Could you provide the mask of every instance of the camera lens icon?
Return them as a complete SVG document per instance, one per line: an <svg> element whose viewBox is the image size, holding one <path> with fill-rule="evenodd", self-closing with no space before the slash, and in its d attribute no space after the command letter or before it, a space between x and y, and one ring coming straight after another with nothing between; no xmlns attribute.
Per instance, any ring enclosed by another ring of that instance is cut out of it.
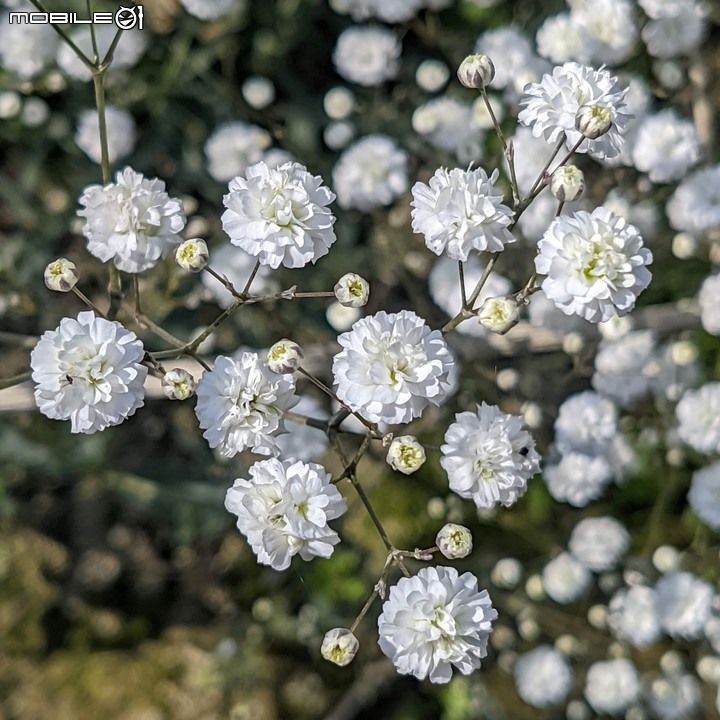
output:
<svg viewBox="0 0 720 720"><path fill-rule="evenodd" d="M139 29L143 29L143 10L142 6L128 7L121 6L115 13L115 23L120 30L129 30L137 26Z"/></svg>

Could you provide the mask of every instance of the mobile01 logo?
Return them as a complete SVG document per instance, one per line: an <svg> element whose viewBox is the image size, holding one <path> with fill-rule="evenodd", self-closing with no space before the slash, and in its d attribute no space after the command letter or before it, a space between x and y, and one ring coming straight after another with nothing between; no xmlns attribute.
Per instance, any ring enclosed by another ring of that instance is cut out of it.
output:
<svg viewBox="0 0 720 720"><path fill-rule="evenodd" d="M144 19L144 11L141 5L127 7L122 6L115 12L94 12L91 17L80 17L77 12L43 12L13 11L9 13L9 24L62 24L77 25L100 24L115 24L120 30L129 30L134 28L143 29Z"/></svg>

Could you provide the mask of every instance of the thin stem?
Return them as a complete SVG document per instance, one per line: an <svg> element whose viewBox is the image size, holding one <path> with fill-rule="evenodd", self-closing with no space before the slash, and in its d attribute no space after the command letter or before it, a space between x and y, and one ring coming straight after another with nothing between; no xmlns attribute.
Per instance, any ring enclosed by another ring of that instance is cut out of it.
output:
<svg viewBox="0 0 720 720"><path fill-rule="evenodd" d="M223 285L235 298L243 299L241 294L236 290L234 286L226 277L222 276L211 268L209 265L206 265L204 269L206 271L213 277L223 284Z"/></svg>
<svg viewBox="0 0 720 720"><path fill-rule="evenodd" d="M349 475L349 479L353 485L368 513L380 536L388 552L392 552L395 548L390 541L383 526L363 488L354 472Z"/></svg>
<svg viewBox="0 0 720 720"><path fill-rule="evenodd" d="M556 168L554 168L553 172L559 168L563 166L569 161L585 140L585 136L581 136L580 138L566 155Z"/></svg>
<svg viewBox="0 0 720 720"><path fill-rule="evenodd" d="M293 295L294 298L312 298L331 297L335 297L334 291L321 291L317 292L295 292Z"/></svg>
<svg viewBox="0 0 720 720"><path fill-rule="evenodd" d="M533 195L532 194L542 182L550 166L562 148L566 140L566 134L563 132L553 152L533 184L527 196Z"/></svg>
<svg viewBox="0 0 720 720"><path fill-rule="evenodd" d="M514 160L514 150L508 143L493 110L487 91L484 85L480 89L481 95L483 99L494 127L496 133L502 145L504 153L508 163L510 174L511 187L513 196L514 206L518 205L520 201L519 195L519 191Z"/></svg>
<svg viewBox="0 0 720 720"><path fill-rule="evenodd" d="M380 593L381 581L378 581L371 594L356 618L350 628L350 632L354 633L356 629L365 616Z"/></svg>
<svg viewBox="0 0 720 720"><path fill-rule="evenodd" d="M482 275L476 286L467 301L467 306L461 309L459 313L445 324L441 329L441 333L446 333L454 329L465 320L474 316L473 307L495 264L499 256L499 253L492 254Z"/></svg>
<svg viewBox="0 0 720 720"><path fill-rule="evenodd" d="M8 378L0 379L0 390L10 388L28 381L31 379L32 375L31 371L27 371L25 372Z"/></svg>
<svg viewBox="0 0 720 720"><path fill-rule="evenodd" d="M72 291L76 296L99 316L105 319L109 318L86 296L76 287L73 287Z"/></svg>
<svg viewBox="0 0 720 720"><path fill-rule="evenodd" d="M108 68L114 57L114 53L121 38L123 33L123 29L119 28L116 33L107 52L101 62L100 65L105 68Z"/></svg>
<svg viewBox="0 0 720 720"><path fill-rule="evenodd" d="M243 299L247 299L249 292L251 286L259 270L261 265L259 261L257 261L252 271L242 292L241 291L241 296Z"/></svg>
<svg viewBox="0 0 720 720"><path fill-rule="evenodd" d="M93 49L94 57L94 63L97 65L100 59L99 54L96 35L94 23L92 21L90 24L91 36L91 40ZM86 0L86 5L88 17L92 19L93 15L91 5L91 0Z"/></svg>
<svg viewBox="0 0 720 720"><path fill-rule="evenodd" d="M466 309L467 307L467 300L465 282L464 265L463 261L459 260L458 263L458 268L460 288L461 296L461 308Z"/></svg>
<svg viewBox="0 0 720 720"><path fill-rule="evenodd" d="M212 368L193 350L188 350L185 343L181 340L175 337L156 324L146 316L139 312L136 315L136 321L167 342L177 347L180 354L186 354L194 358L205 370L210 371ZM159 359L157 354L149 354L153 360Z"/></svg>
<svg viewBox="0 0 720 720"><path fill-rule="evenodd" d="M58 25L51 23L51 27L72 50L77 56L88 68L92 72L96 69L96 65L88 58L63 29ZM47 14L48 12L38 0L29 0L40 11Z"/></svg>
<svg viewBox="0 0 720 720"><path fill-rule="evenodd" d="M137 274L133 274L132 278L133 292L135 303L135 311L136 317L142 315L141 302L139 286L139 282Z"/></svg>

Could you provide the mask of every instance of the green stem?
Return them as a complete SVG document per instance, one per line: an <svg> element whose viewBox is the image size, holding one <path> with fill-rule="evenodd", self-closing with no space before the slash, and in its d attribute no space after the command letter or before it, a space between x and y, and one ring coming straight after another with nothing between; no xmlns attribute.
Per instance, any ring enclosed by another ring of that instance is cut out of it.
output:
<svg viewBox="0 0 720 720"><path fill-rule="evenodd" d="M86 56L62 28L55 24L51 23L53 29L70 48L74 51L77 56L86 66L92 72L96 69L96 65ZM38 0L30 0L31 3L40 11L47 14L48 12Z"/></svg>
<svg viewBox="0 0 720 720"><path fill-rule="evenodd" d="M10 388L28 381L31 379L32 375L31 371L27 371L25 372L8 378L0 379L0 390Z"/></svg>

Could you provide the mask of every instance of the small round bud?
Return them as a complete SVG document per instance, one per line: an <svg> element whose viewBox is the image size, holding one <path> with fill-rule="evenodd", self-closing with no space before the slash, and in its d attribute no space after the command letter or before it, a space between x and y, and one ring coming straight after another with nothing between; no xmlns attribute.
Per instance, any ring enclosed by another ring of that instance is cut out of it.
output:
<svg viewBox="0 0 720 720"><path fill-rule="evenodd" d="M79 276L75 264L65 258L60 258L55 261L47 265L44 274L44 280L46 285L50 290L60 292L69 292L77 283Z"/></svg>
<svg viewBox="0 0 720 720"><path fill-rule="evenodd" d="M470 530L464 526L451 523L447 523L438 533L436 537L436 544L442 554L449 559L461 559L466 557L471 553L473 546L472 535Z"/></svg>
<svg viewBox="0 0 720 720"><path fill-rule="evenodd" d="M321 647L321 653L323 658L341 667L349 664L354 658L359 648L359 643L356 637L350 630L343 628L334 628L325 634Z"/></svg>
<svg viewBox="0 0 720 720"><path fill-rule="evenodd" d="M608 132L612 124L612 119L610 111L608 109L598 105L583 105L578 109L575 119L575 129L588 139L597 139Z"/></svg>
<svg viewBox="0 0 720 720"><path fill-rule="evenodd" d="M370 287L368 282L360 276L354 273L346 273L336 284L334 288L334 292L337 299L340 304L346 307L357 308L362 307L367 304Z"/></svg>
<svg viewBox="0 0 720 720"><path fill-rule="evenodd" d="M282 339L276 343L269 349L267 359L267 365L270 370L275 373L282 374L292 373L296 371L300 365L304 357L304 353L301 347L296 343L287 339Z"/></svg>
<svg viewBox="0 0 720 720"><path fill-rule="evenodd" d="M177 249L176 254L176 261L182 269L195 273L201 271L207 264L209 255L207 246L204 240L198 238L195 238L184 241Z"/></svg>
<svg viewBox="0 0 720 720"><path fill-rule="evenodd" d="M426 454L422 445L412 436L401 436L393 439L390 445L386 459L388 464L395 470L407 475L414 473L423 465L426 459Z"/></svg>
<svg viewBox="0 0 720 720"><path fill-rule="evenodd" d="M479 321L482 326L488 330L501 335L506 333L518 323L519 319L519 307L515 298L509 296L488 298L483 304L479 313Z"/></svg>
<svg viewBox="0 0 720 720"><path fill-rule="evenodd" d="M481 54L474 54L465 58L458 68L457 74L458 78L463 85L469 88L480 89L489 85L495 75L495 68L493 62L487 55Z"/></svg>
<svg viewBox="0 0 720 720"><path fill-rule="evenodd" d="M584 192L585 188L585 179L584 174L580 169L573 165L566 165L558 168L553 172L550 184L550 189L555 198L562 202L571 202L580 198Z"/></svg>
<svg viewBox="0 0 720 720"><path fill-rule="evenodd" d="M180 368L176 368L167 372L162 379L161 383L164 394L168 399L175 400L185 400L193 396L195 392L197 384L195 380L191 374L185 370Z"/></svg>

